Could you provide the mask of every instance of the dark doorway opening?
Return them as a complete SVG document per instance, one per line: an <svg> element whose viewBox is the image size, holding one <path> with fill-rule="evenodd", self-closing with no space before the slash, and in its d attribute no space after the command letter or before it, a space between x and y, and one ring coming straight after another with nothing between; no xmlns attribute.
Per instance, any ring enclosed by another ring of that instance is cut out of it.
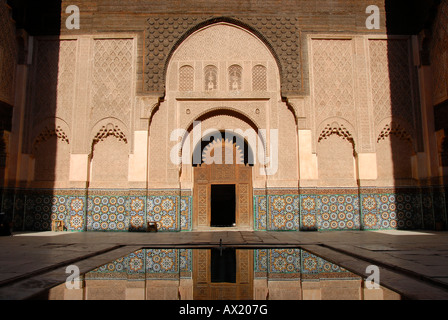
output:
<svg viewBox="0 0 448 320"><path fill-rule="evenodd" d="M230 227L235 225L236 219L236 196L235 185L211 185L211 227Z"/></svg>
<svg viewBox="0 0 448 320"><path fill-rule="evenodd" d="M211 283L236 283L236 250L233 248L226 248L224 249L211 249Z"/></svg>

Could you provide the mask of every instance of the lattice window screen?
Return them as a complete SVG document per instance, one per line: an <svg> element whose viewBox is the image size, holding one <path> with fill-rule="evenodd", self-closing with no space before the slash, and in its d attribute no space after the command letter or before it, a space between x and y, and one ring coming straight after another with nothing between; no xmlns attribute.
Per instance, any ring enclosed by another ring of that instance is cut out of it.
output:
<svg viewBox="0 0 448 320"><path fill-rule="evenodd" d="M257 65L253 67L252 74L252 83L253 91L266 91L267 89L267 76L266 67L265 67L261 65Z"/></svg>
<svg viewBox="0 0 448 320"><path fill-rule="evenodd" d="M216 90L218 86L217 87L218 79L218 71L216 67L211 65L206 67L205 68L204 74L205 86L205 90L208 91Z"/></svg>
<svg viewBox="0 0 448 320"><path fill-rule="evenodd" d="M190 66L182 66L179 71L179 91L185 91L183 92L193 91L194 87L194 68Z"/></svg>
<svg viewBox="0 0 448 320"><path fill-rule="evenodd" d="M237 91L241 90L242 86L242 67L238 65L233 65L229 67L229 78L228 76L229 84L229 90L232 91Z"/></svg>

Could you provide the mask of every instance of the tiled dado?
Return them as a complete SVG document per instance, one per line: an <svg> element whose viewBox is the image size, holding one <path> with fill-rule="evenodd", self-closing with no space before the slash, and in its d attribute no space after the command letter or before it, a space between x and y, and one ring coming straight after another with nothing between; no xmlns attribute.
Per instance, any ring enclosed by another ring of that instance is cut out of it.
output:
<svg viewBox="0 0 448 320"><path fill-rule="evenodd" d="M300 224L300 212L299 207L300 199L298 195L286 193L280 193L276 194L260 195L254 194L254 225L256 230L273 230L286 231L299 230Z"/></svg>
<svg viewBox="0 0 448 320"><path fill-rule="evenodd" d="M191 278L192 270L192 249L141 249L126 256L99 267L91 271L85 275L85 280L101 280L105 279L124 280L128 280L132 281L149 279L153 280L158 279L168 279Z"/></svg>
<svg viewBox="0 0 448 320"><path fill-rule="evenodd" d="M400 189L395 191L391 190L372 189L362 190L360 195L363 230L394 229L434 229L437 222L442 222L446 226L447 218L445 196L442 188L430 188L418 188Z"/></svg>
<svg viewBox="0 0 448 320"><path fill-rule="evenodd" d="M2 209L13 222L15 230L45 231L51 230L52 221L62 220L68 231L145 231L148 221L157 223L159 231L191 231L191 205L192 201L191 192L167 191L156 190L148 192L144 190L89 190L88 194L85 190L6 190L2 196Z"/></svg>
<svg viewBox="0 0 448 320"><path fill-rule="evenodd" d="M361 190L353 188L323 189L311 189L301 190L294 195L294 190L270 190L263 192L259 190L254 193L254 225L256 230L317 230L321 231L330 230L361 230L414 229L434 229L436 222L442 222L447 226L447 217L444 192L442 188L434 187L427 188L389 189L370 188Z"/></svg>
<svg viewBox="0 0 448 320"><path fill-rule="evenodd" d="M360 226L358 198L358 194L317 193L315 189L313 193L309 191L301 194L293 190L270 190L264 194L259 194L259 192L254 192L254 225L256 230L274 230L283 231L306 230L359 230Z"/></svg>
<svg viewBox="0 0 448 320"><path fill-rule="evenodd" d="M254 230L294 231L361 230L414 229L433 229L440 223L447 228L447 216L444 190L439 187L424 187L426 188L390 189L367 188L362 190L350 188L326 189L304 189L296 190L286 189L254 190L253 204L254 212ZM3 190L1 208L13 222L15 230L45 231L51 230L52 220L63 220L68 231L146 231L147 222L156 222L160 231L192 231L192 192L175 190L87 190L48 190Z"/></svg>
<svg viewBox="0 0 448 320"><path fill-rule="evenodd" d="M191 278L194 264L193 257L193 249L141 249L95 269L85 275L85 280L98 280L109 279L134 281L143 280ZM290 248L282 249L254 249L254 278L259 279L266 278L284 280L295 280L299 278L303 281L309 280L313 281L321 279L356 279L360 277L345 269L302 249Z"/></svg>
<svg viewBox="0 0 448 320"><path fill-rule="evenodd" d="M322 279L350 279L359 277L345 269L302 249L297 249L290 248L286 249L257 249L254 253L254 274L255 278L259 278L280 279L284 280L301 278L303 281L310 280L310 281Z"/></svg>

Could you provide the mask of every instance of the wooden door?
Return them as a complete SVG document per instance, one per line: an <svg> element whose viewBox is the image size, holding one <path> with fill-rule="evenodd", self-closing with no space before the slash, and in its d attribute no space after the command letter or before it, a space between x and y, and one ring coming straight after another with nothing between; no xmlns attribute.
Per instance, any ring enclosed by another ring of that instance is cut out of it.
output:
<svg viewBox="0 0 448 320"><path fill-rule="evenodd" d="M211 184L235 184L236 196L235 195L236 202L235 209L236 227L247 228L253 228L252 199L252 167L244 165L204 165L194 168L194 187L193 196L194 200L193 213L193 229L210 228L211 214Z"/></svg>
<svg viewBox="0 0 448 320"><path fill-rule="evenodd" d="M211 283L211 249L203 249L199 250L194 250L193 255L193 300L253 300L253 250L236 250L236 279L235 283Z"/></svg>

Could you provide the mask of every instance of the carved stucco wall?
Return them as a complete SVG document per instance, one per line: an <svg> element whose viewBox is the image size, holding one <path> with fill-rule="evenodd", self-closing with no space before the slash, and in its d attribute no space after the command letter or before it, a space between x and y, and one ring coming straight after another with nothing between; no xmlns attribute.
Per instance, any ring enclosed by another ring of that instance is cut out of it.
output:
<svg viewBox="0 0 448 320"><path fill-rule="evenodd" d="M75 76L77 57L76 53L77 49L77 40L60 41L51 39L43 39L37 42L34 69L33 80L35 84L34 89L34 96L32 109L32 126L34 127L41 123L47 119L57 117L62 119L69 124L71 124L74 101ZM34 132L35 135L41 132Z"/></svg>
<svg viewBox="0 0 448 320"><path fill-rule="evenodd" d="M226 22L206 26L194 33L177 47L167 67L167 89L166 100L155 114L150 128L150 180L164 180L163 167L167 167L169 179L177 179L174 167L169 164L167 152L159 149L168 143L169 134L176 128L188 129L194 120L206 118L202 131L212 128L219 130L231 129L252 130L257 134L259 129L277 129L279 134L279 142L274 144L278 151L279 160L277 173L270 177L272 181L283 181L293 185L297 185L297 151L295 117L284 103L280 102L280 74L275 57L263 41L246 29ZM206 84L211 66L218 82L212 86L213 90L208 90ZM237 91L232 89L232 70L238 70L239 82ZM209 127L211 119L217 119L216 127ZM239 127L231 120L241 118ZM184 71L188 66L190 76L186 77ZM255 181L259 176L258 167L256 167ZM189 175L184 173L189 169L184 168L182 172L184 177ZM194 83L184 83L188 79Z"/></svg>
<svg viewBox="0 0 448 320"><path fill-rule="evenodd" d="M112 170L111 176L120 175L120 181L127 181L128 158L132 137L129 133L132 120L135 88L134 82L135 64L134 42L133 38L110 38L98 37L58 39L48 38L36 38L34 61L30 77L34 84L30 93L30 100L25 118L27 123L23 151L33 155L36 171L34 172L36 180L56 181L56 186L67 186L70 163L70 154L74 152L74 144L83 146L82 152L87 154L95 150L94 144L99 154L94 160L97 167L108 163L112 159L110 154L103 155L101 143L111 134L120 144L116 147L124 152L125 158L121 159L120 170ZM57 168L38 165L52 153L57 161ZM103 181L103 177L95 172L94 179ZM80 94L75 91L82 86L86 88ZM80 75L80 71L87 66L87 71ZM127 174L121 174L123 167ZM116 148L109 143L112 151ZM86 63L86 56L91 63ZM114 130L107 130L111 125ZM40 144L43 136L45 142Z"/></svg>
<svg viewBox="0 0 448 320"><path fill-rule="evenodd" d="M60 40L36 39L35 55L27 118L26 152L34 152L36 166L35 179L53 179L67 181L69 165L74 161L68 156L92 153L90 188L96 188L112 199L117 188L129 189L133 137L138 133L147 138L142 140L142 158L148 165L148 172L138 186L144 189L148 183L150 195L177 196L186 190L185 202L191 194L191 168L181 172L170 160L170 133L177 128L187 129L196 118L204 120L204 129L213 128L279 128L280 167L277 174L269 180L269 194L263 189L267 184L263 177L259 185L255 174L254 192L260 201L264 200L264 210L270 210L271 200L280 197L297 202L294 229L307 209L311 220L318 221L318 209L301 207L299 200L312 192L305 187L326 187L309 196L316 201L346 187L356 187L356 153L371 153L376 155L379 179L372 182L375 187L391 186L395 178L410 178L413 169L411 160L419 133L418 125L419 118L414 98L412 67L408 39L377 38L356 34L313 34L303 40L295 19L284 17L235 17L236 26L229 27L230 18L221 20L222 24L209 25L212 16L191 16L186 18L164 17L143 18L147 22L144 43L135 35L114 33L65 37ZM299 170L297 127L299 120L307 124L300 129L309 130L318 169L318 178L298 190ZM204 67L214 63L220 80L215 91L205 92ZM231 65L239 65L242 71L237 91L231 90L228 70ZM281 99L280 93L285 96L297 94L299 102L290 109ZM257 221L275 229L277 225L266 214ZM49 153L55 153L56 167L48 169ZM302 73L309 71L311 84L309 92L307 86ZM136 90L135 81L146 81L145 90ZM190 224L187 204L183 209L186 227ZM301 64L301 47L306 44L305 64ZM138 63L145 65L143 79L135 79L140 76ZM253 71L257 65L265 68L266 74ZM157 99L164 94L166 100L157 105ZM358 188L346 188L354 191L353 199L357 197ZM198 27L208 27L209 35ZM55 183L54 187L64 187L68 185ZM263 216L261 208L254 216ZM399 171L393 166L402 163ZM146 219L146 210L139 218ZM86 206L91 199L84 198Z"/></svg>
<svg viewBox="0 0 448 320"><path fill-rule="evenodd" d="M0 100L10 105L14 105L14 83L15 71L17 60L17 48L15 36L15 24L11 17L10 9L7 7L6 0L1 0L0 3L0 85Z"/></svg>
<svg viewBox="0 0 448 320"><path fill-rule="evenodd" d="M230 26L226 23L205 27L177 46L167 67L168 96L180 93L183 98L178 102L169 99L161 105L152 119L150 137L151 159L148 164L154 169L151 179L163 181L168 175L175 180L179 179L175 168L162 163L170 163L169 150L163 150L169 141L169 133L176 128L187 128L193 119L206 110L219 108L240 110L262 128L280 128L280 150L297 150L295 137L295 126L293 113L277 102L282 78L276 58L266 43L239 26ZM356 37L334 38L314 35L310 40L311 86L311 102L308 121L313 125L315 150L322 149L318 137L336 122L335 130L346 130L352 139L354 151L375 150L378 137L390 126L400 124L402 133L414 144L419 131L414 128L418 118L414 107L412 81L409 58L409 43L407 39L370 39L366 37ZM38 40L33 77L36 82L32 111L30 115L29 150L34 144L36 139L43 130L42 123L50 124L57 120L66 124L60 127L68 137L69 145L74 140L89 140L91 146L94 138L100 130L110 124L118 127L126 139L127 154L132 150L134 90L135 63L136 59L135 43L132 38L110 38L92 37L89 41L92 62L89 66L88 86L89 92L86 114L80 116L88 120L88 130L73 134L73 109L77 102L74 91L79 52L79 42L76 38L59 41L49 39ZM214 63L218 68L220 85L218 91L200 98L226 98L228 102L194 102L198 97L204 94L204 66ZM240 64L242 69L241 95L236 102L228 86L228 67L233 64ZM297 176L297 155L290 157L280 151L280 165L278 178L282 180ZM256 65L266 66L266 91L253 89L254 69ZM359 68L361 57L363 64L369 66L370 77L365 90L361 92L358 77L366 71ZM366 114L357 108L361 99L371 100ZM180 84L181 68L188 66L189 71L182 81L193 81L193 84ZM368 143L364 145L360 137L374 137L373 150ZM361 56L357 47L359 39L363 43L365 51ZM371 125L363 126L363 116ZM320 161L319 169L325 170L324 162ZM193 100L189 101L188 93L193 93ZM128 167L128 162L124 161L121 167ZM393 129L390 134L398 134Z"/></svg>
<svg viewBox="0 0 448 320"><path fill-rule="evenodd" d="M310 39L311 89L311 111L308 117L315 131L314 141L318 159L318 171L319 179L330 179L326 182L320 180L319 184L337 184L336 180L330 183L333 170L352 173L354 168L348 159L354 157L361 152L376 152L379 166L384 166L386 161L388 165L389 184L394 184L394 178L412 178L412 173L410 169L411 158L418 150L421 137L419 111L416 107L414 98L417 93L414 89L410 55L410 46L408 38L377 38L345 36L337 37L326 35L315 35ZM351 152L348 148L347 162L342 160L341 150L345 150L344 145L334 137L329 136L334 133L344 139L351 138L352 144ZM404 141L406 147L402 147L401 142L395 146L395 142L391 145L390 135L397 137L398 141ZM334 150L333 161L329 161L325 155L329 149ZM401 162L403 162L402 173L393 174L392 162L398 171ZM333 145L326 143L327 138L333 140ZM385 179L385 168L381 172L382 179ZM386 138L388 142L388 149L384 147ZM399 150L401 155L396 154L395 147ZM356 177L356 172L347 176ZM382 146L377 145L381 140ZM340 183L345 184L341 179Z"/></svg>
<svg viewBox="0 0 448 320"><path fill-rule="evenodd" d="M448 0L443 0L439 6L438 12L433 29L433 39L431 47L431 62L433 67L432 69L434 74L433 77L434 95L433 100L435 105L448 99Z"/></svg>
<svg viewBox="0 0 448 320"><path fill-rule="evenodd" d="M219 108L240 110L256 122L260 128L280 128L280 149L294 151L297 147L295 137L294 114L284 106L273 101L278 97L281 78L275 58L265 43L242 29L224 24L217 24L196 33L178 46L171 58L167 71L168 96L182 92L204 94L203 68L209 64L216 64L220 78L219 90L206 97L230 99L229 102L209 103L189 101L188 95L179 102L169 100L162 104L152 119L150 135L151 157L150 161L151 179L162 181L168 176L177 181L176 169L162 164L170 162L169 151L165 150L171 130L178 128L187 128L189 123L204 111ZM312 90L310 119L313 124L315 149L324 152L319 137L326 130L346 131L353 141L352 148L356 151L368 148L360 143L359 135L377 137L390 126L400 123L402 133L415 144L416 131L413 125L417 121L412 98L413 92L409 67L409 42L405 39L386 40L361 38L368 53L363 56L371 74L367 92L358 93L359 85L356 79L360 73L356 40L352 37L340 38L317 37L310 40L312 72ZM86 118L89 124L87 132L78 133L72 137L73 108L76 103L74 88L78 51L78 41L74 39L58 41L43 39L38 42L34 75L36 85L32 116L30 116L30 149L43 129L42 123L51 123L57 120L66 124L60 128L69 137L68 144L73 140L90 139L91 143L100 130L108 125L117 126L126 139L126 152L130 153L132 140L135 60L134 39L91 38L89 85L89 98ZM244 95L238 97L239 101L232 100L235 96L228 87L228 67L234 63L242 65L242 78L241 89ZM280 152L279 180L286 179L297 175L297 159ZM266 91L253 91L253 68L257 65L266 65ZM372 98L367 117L372 126L362 126L361 117L366 117L356 107L362 93ZM186 66L190 68L184 81L193 81L193 84L180 84L181 68ZM319 170L325 171L325 161L319 160ZM122 167L128 167L128 162L123 159ZM263 96L264 102L252 100ZM349 156L353 158L353 150Z"/></svg>
<svg viewBox="0 0 448 320"><path fill-rule="evenodd" d="M390 40L370 40L369 44L371 72L372 96L374 105L374 117L375 125L379 126L384 119L389 118L393 118L395 122L400 122L409 130L415 127L417 120L416 112L413 101L413 92L410 68L410 47L408 39L392 39ZM411 133L414 139L419 132L413 129Z"/></svg>
<svg viewBox="0 0 448 320"><path fill-rule="evenodd" d="M418 94L413 87L411 67L410 45L408 39L396 39L382 40L369 40L372 94L374 109L373 116L375 127L378 168L378 179L389 185L396 184L398 180L402 179L410 181L413 177L412 157L418 152L422 136L419 123L420 119L420 110L415 106L413 97ZM418 165L414 162L414 171Z"/></svg>
<svg viewBox="0 0 448 320"><path fill-rule="evenodd" d="M281 72L282 94L301 94L303 89L302 84L300 57L300 35L297 18L284 16L280 17L266 16L261 17L241 16L231 16L227 18L212 16L199 16L189 15L181 17L152 17L148 19L147 34L145 42L146 51L145 62L145 87L148 92L157 94L162 96L165 92L166 68L172 54L178 46L188 35L206 25L222 21L228 21L247 28L252 31L263 40L270 50L275 56Z"/></svg>
<svg viewBox="0 0 448 320"><path fill-rule="evenodd" d="M33 68L30 76L34 84L30 93L31 98L28 111L25 115L26 126L25 135L29 138L23 141L23 149L26 153L30 153L34 159L34 181L47 181L47 186L54 186L54 182L65 184L68 182L72 136L73 109L75 101L74 91L77 56L77 41L73 40L61 41L48 38L42 38L36 40Z"/></svg>
<svg viewBox="0 0 448 320"><path fill-rule="evenodd" d="M134 62L133 39L95 39L93 46L93 57L91 97L91 113L90 120L92 125L107 117L112 117L120 119L129 128L131 117L131 108L133 93Z"/></svg>
<svg viewBox="0 0 448 320"><path fill-rule="evenodd" d="M326 39L312 39L313 57L314 93L315 97L314 104L314 111L317 125L331 117L342 117L351 123L355 123L356 119L354 84L354 53L352 40Z"/></svg>

